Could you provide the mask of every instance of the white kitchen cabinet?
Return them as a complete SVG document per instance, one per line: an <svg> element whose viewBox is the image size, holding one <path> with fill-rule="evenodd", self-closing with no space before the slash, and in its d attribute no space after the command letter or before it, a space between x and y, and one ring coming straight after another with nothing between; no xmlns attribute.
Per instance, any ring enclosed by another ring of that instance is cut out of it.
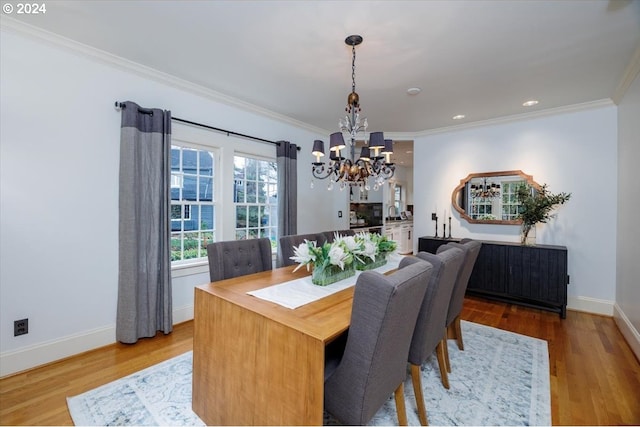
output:
<svg viewBox="0 0 640 427"><path fill-rule="evenodd" d="M413 252L413 224L410 222L404 222L400 223L386 223L384 234L390 239L396 241L398 254L409 254Z"/></svg>

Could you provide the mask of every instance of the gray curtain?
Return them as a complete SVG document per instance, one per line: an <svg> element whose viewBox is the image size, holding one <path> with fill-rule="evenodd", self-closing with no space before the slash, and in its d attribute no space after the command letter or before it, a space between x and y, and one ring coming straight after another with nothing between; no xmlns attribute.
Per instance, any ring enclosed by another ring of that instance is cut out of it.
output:
<svg viewBox="0 0 640 427"><path fill-rule="evenodd" d="M297 234L297 145L286 141L280 141L277 150L278 184L278 237L294 234Z"/></svg>
<svg viewBox="0 0 640 427"><path fill-rule="evenodd" d="M170 220L171 112L158 109L145 109L132 102L125 102L122 111L120 154L119 215L119 266L116 335L117 340L124 343L135 343L139 338L155 336L158 330L169 334L172 330L172 305L170 243Z"/></svg>

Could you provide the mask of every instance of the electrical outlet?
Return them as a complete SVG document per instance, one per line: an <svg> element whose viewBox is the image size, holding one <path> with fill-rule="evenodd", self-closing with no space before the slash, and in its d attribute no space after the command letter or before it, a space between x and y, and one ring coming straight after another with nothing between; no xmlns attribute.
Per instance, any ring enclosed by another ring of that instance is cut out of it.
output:
<svg viewBox="0 0 640 427"><path fill-rule="evenodd" d="M16 336L23 335L28 333L28 318L24 319L14 321L14 336Z"/></svg>

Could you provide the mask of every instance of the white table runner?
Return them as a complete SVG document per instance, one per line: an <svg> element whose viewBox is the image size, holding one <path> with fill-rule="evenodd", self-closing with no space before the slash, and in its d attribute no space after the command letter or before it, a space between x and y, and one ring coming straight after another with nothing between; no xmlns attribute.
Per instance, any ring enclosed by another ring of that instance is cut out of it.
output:
<svg viewBox="0 0 640 427"><path fill-rule="evenodd" d="M314 285L311 280L311 276L308 276L257 290L247 292L247 294L278 304L287 308L294 309L325 297L355 285L357 278L362 272L357 270L355 275L326 286L322 286ZM370 271L382 273L398 268L402 255L393 254L388 256L386 264Z"/></svg>

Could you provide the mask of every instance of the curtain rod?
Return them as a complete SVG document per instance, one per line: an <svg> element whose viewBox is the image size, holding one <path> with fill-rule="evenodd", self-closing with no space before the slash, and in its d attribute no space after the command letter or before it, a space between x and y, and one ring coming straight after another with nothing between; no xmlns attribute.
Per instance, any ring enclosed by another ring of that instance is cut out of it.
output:
<svg viewBox="0 0 640 427"><path fill-rule="evenodd" d="M257 141L261 142L268 143L280 146L279 142L272 141L265 139L228 130L215 127L171 116L173 117L170 119L183 123L193 125L227 134L227 136L232 135ZM116 110L121 109L126 107L126 104L116 101L115 106ZM149 109L139 108L139 111L146 114L152 114L152 110ZM300 151L301 147L297 146L297 150Z"/></svg>

